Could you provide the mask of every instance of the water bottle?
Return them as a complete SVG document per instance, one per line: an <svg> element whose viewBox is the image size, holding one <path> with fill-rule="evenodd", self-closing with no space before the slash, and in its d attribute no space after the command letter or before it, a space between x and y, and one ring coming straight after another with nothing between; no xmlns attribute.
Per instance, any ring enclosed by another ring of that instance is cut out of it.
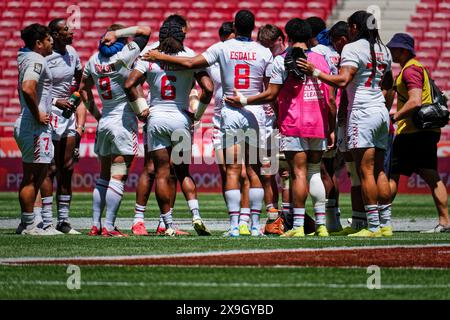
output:
<svg viewBox="0 0 450 320"><path fill-rule="evenodd" d="M79 92L75 92L69 97L68 101L72 108L63 110L62 114L66 119L70 118L73 113L74 111L75 113L76 109L80 103L81 102L81 98Z"/></svg>

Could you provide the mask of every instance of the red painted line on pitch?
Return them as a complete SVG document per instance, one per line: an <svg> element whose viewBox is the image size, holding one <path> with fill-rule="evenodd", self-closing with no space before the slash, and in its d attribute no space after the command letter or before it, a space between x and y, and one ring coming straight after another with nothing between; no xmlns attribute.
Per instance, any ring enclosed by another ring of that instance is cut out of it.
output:
<svg viewBox="0 0 450 320"><path fill-rule="evenodd" d="M419 267L450 268L450 245L440 247L421 247L371 248L354 250L350 249L334 250L320 249L316 250L292 252L282 250L241 254L237 253L223 255L219 254L201 255L154 257L134 257L119 259L98 257L90 260L72 258L52 260L43 260L11 261L10 264L68 265L66 264L87 265L181 265L187 266L191 265L237 266L300 266L323 267L351 267L355 266L364 267L375 265L382 267Z"/></svg>

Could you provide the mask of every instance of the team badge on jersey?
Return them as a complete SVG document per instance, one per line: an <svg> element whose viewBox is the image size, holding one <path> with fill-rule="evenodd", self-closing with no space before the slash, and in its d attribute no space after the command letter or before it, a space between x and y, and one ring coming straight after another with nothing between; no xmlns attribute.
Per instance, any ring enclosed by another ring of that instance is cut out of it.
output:
<svg viewBox="0 0 450 320"><path fill-rule="evenodd" d="M35 63L34 66L34 72L38 73L40 75L42 71L42 67L43 67L41 63Z"/></svg>
<svg viewBox="0 0 450 320"><path fill-rule="evenodd" d="M132 51L130 50L135 50L136 48L133 43L130 43L127 45L129 50Z"/></svg>

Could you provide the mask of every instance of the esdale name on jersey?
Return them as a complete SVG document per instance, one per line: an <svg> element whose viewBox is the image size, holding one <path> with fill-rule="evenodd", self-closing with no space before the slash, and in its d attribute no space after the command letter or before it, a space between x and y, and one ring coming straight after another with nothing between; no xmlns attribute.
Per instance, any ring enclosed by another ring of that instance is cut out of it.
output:
<svg viewBox="0 0 450 320"><path fill-rule="evenodd" d="M241 52L231 51L230 54L230 59L233 60L242 60L255 61L256 59L256 52Z"/></svg>

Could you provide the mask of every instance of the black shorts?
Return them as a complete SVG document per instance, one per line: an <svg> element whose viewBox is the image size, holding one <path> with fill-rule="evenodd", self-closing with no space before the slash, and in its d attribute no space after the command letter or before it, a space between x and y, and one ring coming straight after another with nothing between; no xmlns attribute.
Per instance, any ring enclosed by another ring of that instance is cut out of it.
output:
<svg viewBox="0 0 450 320"><path fill-rule="evenodd" d="M440 139L440 132L424 131L407 134L400 134L395 137L393 145L392 165L391 174L396 174L409 176L413 173L417 173L418 169L430 169L437 170L437 145Z"/></svg>

